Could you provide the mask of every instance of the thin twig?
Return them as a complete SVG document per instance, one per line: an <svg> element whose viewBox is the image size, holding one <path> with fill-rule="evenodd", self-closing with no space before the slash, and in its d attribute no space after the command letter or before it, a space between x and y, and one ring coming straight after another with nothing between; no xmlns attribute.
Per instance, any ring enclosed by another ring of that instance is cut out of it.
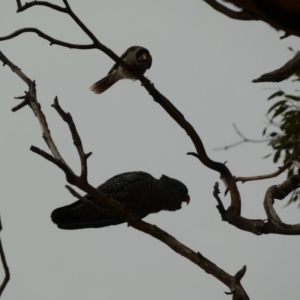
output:
<svg viewBox="0 0 300 300"><path fill-rule="evenodd" d="M58 99L59 98L55 97L54 102L54 104L52 105L64 121L68 124L71 134L72 134L73 142L78 152L80 158L81 164L81 173L80 177L84 180L87 181L87 160L91 153L87 154L84 153L82 142L75 125L72 117L70 113L66 113L61 107L59 104Z"/></svg>
<svg viewBox="0 0 300 300"><path fill-rule="evenodd" d="M14 38L24 33L31 32L31 33L35 33L42 38L50 42L50 45L58 45L64 47L66 47L72 49L80 49L84 50L91 49L95 49L95 45L93 44L89 44L85 45L68 43L63 41L58 40L48 35L36 28L22 28L6 36L2 37L0 37L0 41L4 41L7 40Z"/></svg>
<svg viewBox="0 0 300 300"><path fill-rule="evenodd" d="M237 134L241 139L241 141L236 142L229 145L224 146L224 147L215 148L213 149L217 151L222 150L227 150L234 147L238 146L244 143L250 142L251 143L263 143L268 142L272 140L272 138L262 139L258 140L254 139L250 139L245 136L238 128L236 125L237 124L232 123L234 124L232 125L234 129Z"/></svg>
<svg viewBox="0 0 300 300"><path fill-rule="evenodd" d="M0 287L0 296L1 296L10 279L10 273L8 265L6 259L2 244L1 239L0 240L0 252L1 260L5 274L3 281ZM2 231L2 224L0 219L0 231Z"/></svg>
<svg viewBox="0 0 300 300"><path fill-rule="evenodd" d="M249 181L261 180L268 179L276 177L282 173L291 166L292 162L292 159L289 159L284 165L278 168L278 170L272 173L264 175L251 176L247 177L236 177L235 180L237 182L242 181L240 182L244 182L242 183Z"/></svg>

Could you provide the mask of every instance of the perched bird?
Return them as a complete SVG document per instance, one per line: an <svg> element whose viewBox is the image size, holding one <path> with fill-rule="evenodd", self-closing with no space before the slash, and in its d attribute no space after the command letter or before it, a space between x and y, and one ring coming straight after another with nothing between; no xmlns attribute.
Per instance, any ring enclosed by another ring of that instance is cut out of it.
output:
<svg viewBox="0 0 300 300"><path fill-rule="evenodd" d="M147 69L150 69L152 62L152 57L147 49L140 46L133 46L128 48L124 54L122 54L120 58L133 67L137 71L144 75ZM125 69L116 63L110 70L106 76L92 85L90 88L93 92L97 94L101 94L109 88L115 83L119 80L124 79L131 79L135 80L137 78Z"/></svg>
<svg viewBox="0 0 300 300"><path fill-rule="evenodd" d="M158 180L147 173L139 171L140 172L130 172L117 175L111 178L99 186L97 189L118 202L124 205L124 207L141 219L152 213L156 213L162 210L175 211L180 209L183 201L189 203L190 200L187 187L179 181L163 175ZM108 208L100 204L103 209L102 211L95 209L79 200L72 204L54 210L51 215L52 220L60 229L71 229L94 228L104 227L123 223L126 222ZM97 203L96 199L89 195L83 196L89 200Z"/></svg>

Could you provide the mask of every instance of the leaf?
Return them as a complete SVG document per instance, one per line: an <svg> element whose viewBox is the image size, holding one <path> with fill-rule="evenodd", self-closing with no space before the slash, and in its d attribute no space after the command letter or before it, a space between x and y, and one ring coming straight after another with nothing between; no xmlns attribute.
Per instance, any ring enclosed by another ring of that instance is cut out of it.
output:
<svg viewBox="0 0 300 300"><path fill-rule="evenodd" d="M281 105L287 102L285 101L287 100L282 100L280 101L279 101L270 107L270 108L267 113L268 114L276 107Z"/></svg>
<svg viewBox="0 0 300 300"><path fill-rule="evenodd" d="M270 100L276 97L284 95L284 92L280 90L280 91L275 92L275 93L270 96L269 97L267 100Z"/></svg>
<svg viewBox="0 0 300 300"><path fill-rule="evenodd" d="M283 105L277 109L273 115L272 118L274 118L279 115L283 113L287 108L288 110L288 106Z"/></svg>
<svg viewBox="0 0 300 300"><path fill-rule="evenodd" d="M264 159L269 157L273 154L270 154L272 153L266 155L262 158Z"/></svg>
<svg viewBox="0 0 300 300"><path fill-rule="evenodd" d="M266 132L267 128L268 127L264 128L263 133L262 131L262 136L266 135Z"/></svg>
<svg viewBox="0 0 300 300"><path fill-rule="evenodd" d="M274 137L278 135L278 133L277 132L273 132L269 135L272 137Z"/></svg>
<svg viewBox="0 0 300 300"><path fill-rule="evenodd" d="M285 95L285 97L291 99L295 101L300 101L300 97L299 96L289 95Z"/></svg>
<svg viewBox="0 0 300 300"><path fill-rule="evenodd" d="M280 157L281 151L282 150L278 150L275 154L273 160L274 163L276 163Z"/></svg>

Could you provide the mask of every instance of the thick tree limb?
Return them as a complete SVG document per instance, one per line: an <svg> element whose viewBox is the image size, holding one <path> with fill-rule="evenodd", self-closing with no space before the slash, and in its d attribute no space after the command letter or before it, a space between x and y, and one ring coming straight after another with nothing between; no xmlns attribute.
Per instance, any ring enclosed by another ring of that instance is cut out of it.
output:
<svg viewBox="0 0 300 300"><path fill-rule="evenodd" d="M300 70L300 52L298 51L291 60L290 60L280 68L268 73L262 75L258 78L253 80L252 82L256 83L261 82L279 82L284 80L287 79L298 71Z"/></svg>
<svg viewBox="0 0 300 300"><path fill-rule="evenodd" d="M2 244L1 239L0 240L0 254L1 260L5 274L2 284L0 286L0 296L1 296L10 279L10 273L8 265L6 259ZM3 228L2 227L1 218L0 220L0 232L1 232Z"/></svg>
<svg viewBox="0 0 300 300"><path fill-rule="evenodd" d="M224 2L228 2L236 6L250 15L252 15L252 18L256 20L261 20L269 24L276 29L285 31L289 35L293 35L300 36L300 27L299 23L300 13L300 4L298 0L275 0L277 1L271 0L223 0ZM231 17L229 13L224 9L219 7L221 5L215 0L203 0L215 9L225 15ZM239 18L239 20L247 20L247 18Z"/></svg>

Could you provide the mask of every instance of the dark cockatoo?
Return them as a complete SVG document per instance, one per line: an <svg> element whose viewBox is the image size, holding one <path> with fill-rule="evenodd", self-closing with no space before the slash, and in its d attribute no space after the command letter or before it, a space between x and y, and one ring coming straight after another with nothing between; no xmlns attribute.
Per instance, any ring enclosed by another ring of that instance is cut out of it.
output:
<svg viewBox="0 0 300 300"><path fill-rule="evenodd" d="M160 179L156 179L147 173L139 171L140 172L130 172L117 175L111 178L102 184L97 188L99 191L125 206L129 211L133 213L139 218L143 218L152 213L156 213L163 210L172 211L180 210L183 202L188 204L190 199L188 194L188 190L186 186L178 180L162 175ZM101 205L103 209L100 211L95 209L79 200L72 204L54 210L51 215L52 220L60 229L71 229L94 228L104 227L124 223L125 221L108 208ZM89 195L83 196L89 200L97 203L96 199Z"/></svg>

